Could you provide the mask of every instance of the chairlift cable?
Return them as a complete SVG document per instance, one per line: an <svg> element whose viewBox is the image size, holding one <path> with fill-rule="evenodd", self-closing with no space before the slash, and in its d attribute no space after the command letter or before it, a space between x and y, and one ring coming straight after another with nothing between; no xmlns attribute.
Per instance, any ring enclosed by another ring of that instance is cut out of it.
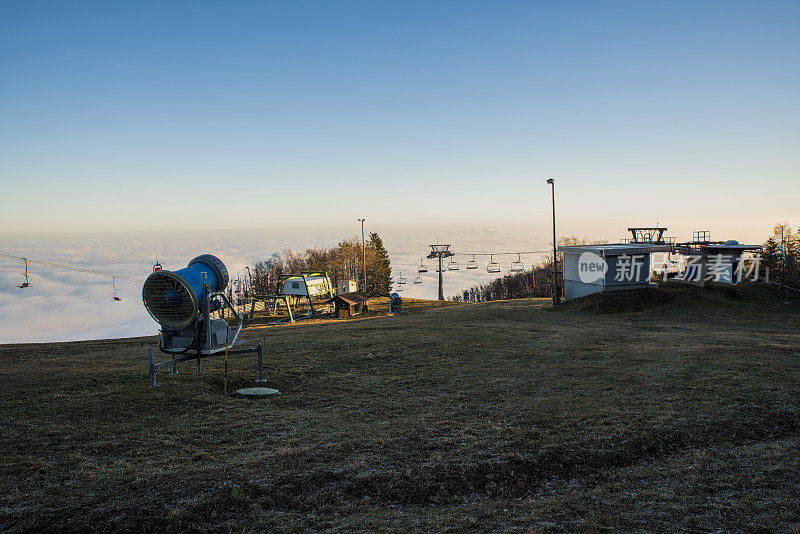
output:
<svg viewBox="0 0 800 534"><path fill-rule="evenodd" d="M24 261L28 263L36 264L59 269L63 269L92 275L109 277L127 281L143 283L145 281L140 279L91 270L68 265L61 264L45 261L11 255L3 253L0 253L0 257L10 259Z"/></svg>
<svg viewBox="0 0 800 534"><path fill-rule="evenodd" d="M509 255L514 256L534 254L541 254L552 253L552 250L541 250L539 251L532 251L510 252L487 252L479 253L481 252L471 253L458 253L455 255L470 256L490 256Z"/></svg>

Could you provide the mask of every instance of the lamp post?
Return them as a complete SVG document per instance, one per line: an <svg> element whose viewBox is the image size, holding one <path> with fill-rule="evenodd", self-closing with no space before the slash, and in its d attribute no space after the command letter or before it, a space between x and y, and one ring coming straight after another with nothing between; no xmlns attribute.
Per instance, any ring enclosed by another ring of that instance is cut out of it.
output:
<svg viewBox="0 0 800 534"><path fill-rule="evenodd" d="M556 306L560 304L560 296L557 272L557 253L556 230L555 202L554 195L554 179L547 179L547 183L551 185L552 197L553 236L553 250L554 254L553 261L553 305Z"/></svg>
<svg viewBox="0 0 800 534"><path fill-rule="evenodd" d="M362 238L362 258L363 280L363 293L366 297L367 283L366 258L365 239L364 228L364 224L365 218L356 219L361 222Z"/></svg>

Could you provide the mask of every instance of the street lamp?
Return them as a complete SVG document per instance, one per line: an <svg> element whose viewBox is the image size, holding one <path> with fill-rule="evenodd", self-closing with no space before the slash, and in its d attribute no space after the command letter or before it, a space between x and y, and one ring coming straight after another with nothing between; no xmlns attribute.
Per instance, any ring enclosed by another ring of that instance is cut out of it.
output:
<svg viewBox="0 0 800 534"><path fill-rule="evenodd" d="M356 219L361 222L362 238L362 258L363 280L363 293L366 297L367 287L367 282L366 259L365 239L364 228L364 224L365 218Z"/></svg>
<svg viewBox="0 0 800 534"><path fill-rule="evenodd" d="M553 261L553 305L556 306L560 304L560 297L558 281L557 266L557 253L556 230L555 202L554 195L554 179L547 179L547 183L551 185L552 195L552 206L553 228L553 250L554 254Z"/></svg>

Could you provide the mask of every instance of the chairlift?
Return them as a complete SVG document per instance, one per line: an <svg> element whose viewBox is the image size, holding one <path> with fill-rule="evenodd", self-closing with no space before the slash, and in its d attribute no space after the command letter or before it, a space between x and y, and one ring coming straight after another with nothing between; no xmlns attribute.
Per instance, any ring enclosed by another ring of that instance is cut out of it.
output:
<svg viewBox="0 0 800 534"><path fill-rule="evenodd" d="M447 270L454 271L460 270L459 269L459 263L453 259L452 255L447 265Z"/></svg>
<svg viewBox="0 0 800 534"><path fill-rule="evenodd" d="M25 272L21 274L25 277L25 281L21 284L20 284L16 287L23 289L30 287L32 278L28 274L28 267L27 260L26 258L22 258L25 263Z"/></svg>
<svg viewBox="0 0 800 534"><path fill-rule="evenodd" d="M422 273L428 272L428 269L426 265L420 259L420 264L418 268L418 272L421 273Z"/></svg>
<svg viewBox="0 0 800 534"><path fill-rule="evenodd" d="M512 272L523 272L524 270L524 265L522 261L521 260L520 253L518 253L518 260L513 262L512 262L510 270Z"/></svg>
<svg viewBox="0 0 800 534"><path fill-rule="evenodd" d="M398 279L398 284L401 285L405 285L406 283L406 279L403 277L401 272L400 275Z"/></svg>
<svg viewBox="0 0 800 534"><path fill-rule="evenodd" d="M156 261L156 262L152 267L153 272L161 271L163 268L161 264L159 263L157 253L155 257Z"/></svg>
<svg viewBox="0 0 800 534"><path fill-rule="evenodd" d="M414 278L413 283L416 284L422 284L423 282L421 275L418 275Z"/></svg>
<svg viewBox="0 0 800 534"><path fill-rule="evenodd" d="M403 292L404 289L401 287L397 287L395 290L395 292Z"/></svg>
<svg viewBox="0 0 800 534"><path fill-rule="evenodd" d="M499 264L493 261L493 255L490 255L490 261L487 265L487 272L492 273L496 273L501 272L501 268Z"/></svg>
<svg viewBox="0 0 800 534"><path fill-rule="evenodd" d="M471 270L478 269L478 264L476 260L475 259L475 255L473 254L472 256L472 260L468 261L466 265L466 269Z"/></svg>
<svg viewBox="0 0 800 534"><path fill-rule="evenodd" d="M113 294L112 299L112 300L116 301L120 301L123 299L117 295L117 292L118 288L116 288L115 281L116 277L112 277Z"/></svg>

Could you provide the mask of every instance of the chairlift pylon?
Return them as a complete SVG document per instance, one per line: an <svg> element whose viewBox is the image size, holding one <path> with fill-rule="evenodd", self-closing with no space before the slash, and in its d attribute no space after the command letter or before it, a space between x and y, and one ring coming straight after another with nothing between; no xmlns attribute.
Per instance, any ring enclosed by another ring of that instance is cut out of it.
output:
<svg viewBox="0 0 800 534"><path fill-rule="evenodd" d="M422 260L420 260L420 264L418 268L418 272L420 273L424 273L428 271L428 269L426 265L424 264Z"/></svg>
<svg viewBox="0 0 800 534"><path fill-rule="evenodd" d="M30 287L32 278L28 274L28 265L27 260L26 258L22 258L25 263L25 272L21 274L25 277L25 281L21 284L20 284L16 287L23 289Z"/></svg>
<svg viewBox="0 0 800 534"><path fill-rule="evenodd" d="M497 273L501 271L500 265L497 263L493 261L493 255L490 255L490 261L487 265L487 272L492 273Z"/></svg>
<svg viewBox="0 0 800 534"><path fill-rule="evenodd" d="M468 261L466 265L466 269L471 270L478 269L478 264L476 260L475 259L475 255L473 254L472 256L472 260Z"/></svg>
<svg viewBox="0 0 800 534"><path fill-rule="evenodd" d="M518 260L514 262L512 262L510 270L512 272L523 272L524 270L524 265L522 261L521 260L521 255L522 254L518 253Z"/></svg>

